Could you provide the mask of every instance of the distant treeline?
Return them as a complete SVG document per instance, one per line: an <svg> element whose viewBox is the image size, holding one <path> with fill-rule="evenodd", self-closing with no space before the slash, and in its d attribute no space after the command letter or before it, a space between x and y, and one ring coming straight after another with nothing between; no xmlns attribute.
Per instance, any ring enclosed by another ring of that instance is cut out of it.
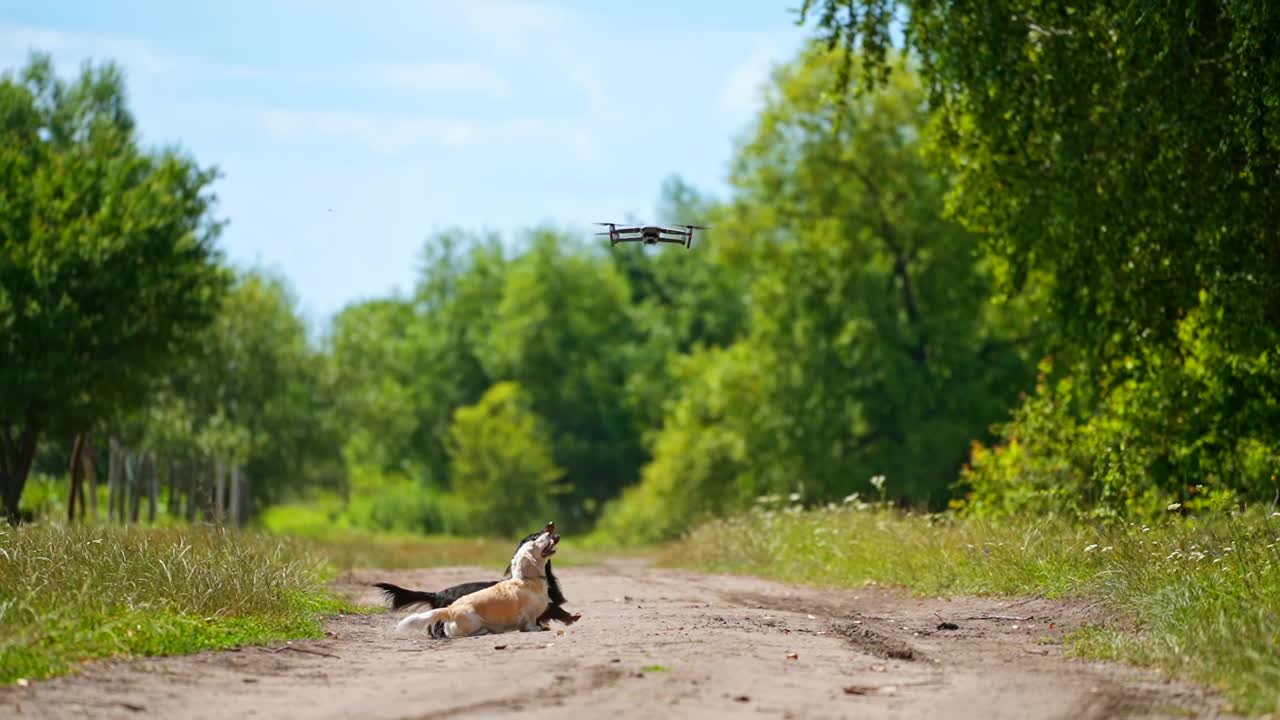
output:
<svg viewBox="0 0 1280 720"><path fill-rule="evenodd" d="M37 471L64 475L77 433L103 433L167 457L212 457L245 473L254 509L296 501L329 508L325 521L410 531L513 534L553 517L575 532L593 527L622 542L670 538L698 520L778 496L813 505L880 496L914 508L1128 516L1273 500L1280 461L1280 139L1277 128L1280 56L1260 49L1275 40L1228 3L1204 23L1209 40L1178 36L1174 16L1153 18L1141 41L1104 30L1122 11L1000 20L1001 31L928 4L913 9L915 60L846 53L851 37L820 38L774 74L763 110L735 147L729 198L710 198L673 176L661 187L656 219L712 226L692 248L616 246L547 226L510 239L458 229L428 238L411 293L347 306L319 338L309 338L285 284L267 272L230 270L216 253L204 190L212 174L172 155L132 155L132 123L112 94L121 88L109 69L52 93L42 63L0 85L5 137L0 173L6 191L0 212L0 436L7 509L33 435ZM1159 72L1160 82L1137 94L1123 90ZM841 2L817 24L837 27ZM1245 65L1257 83L1236 82Z"/></svg>

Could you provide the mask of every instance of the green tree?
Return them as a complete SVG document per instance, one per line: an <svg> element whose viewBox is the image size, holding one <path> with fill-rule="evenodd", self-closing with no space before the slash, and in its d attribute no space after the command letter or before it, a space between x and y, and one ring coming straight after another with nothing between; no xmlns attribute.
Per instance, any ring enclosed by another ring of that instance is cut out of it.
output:
<svg viewBox="0 0 1280 720"><path fill-rule="evenodd" d="M383 469L404 468L420 455L413 442L421 418L419 405L424 399L409 390L416 370L429 370L412 366L411 335L417 320L412 303L402 299L383 299L351 304L333 318L328 344L330 383L334 390L337 413L341 418L344 452L350 461Z"/></svg>
<svg viewBox="0 0 1280 720"><path fill-rule="evenodd" d="M651 448L653 459L643 467L640 482L627 486L618 497L608 502L596 528L605 536L622 543L646 543L667 540L707 518L745 507L771 488L789 488L793 480L777 462L775 432L784 424L769 399L772 376L777 365L767 351L743 340L726 348L699 348L671 359L669 372L675 389L664 405L662 424L655 430Z"/></svg>
<svg viewBox="0 0 1280 720"><path fill-rule="evenodd" d="M947 180L922 155L922 139L930 119L918 82L909 74L896 75L892 85L850 103L832 104L826 97L844 54L814 45L777 72L753 132L740 146L731 177L736 196L719 223L718 237L751 238L751 245L725 248L727 262L743 263L749 327L727 350L695 351L674 366L679 378L639 486L627 490L602 521L602 530L621 539L653 540L667 537L705 516L739 509L768 494L812 503L837 500L854 492L873 494L872 476L887 475L887 493L905 503L942 507L975 438L985 438L1033 378L1037 338L1030 332L1036 300L1026 296L996 297L990 266L977 254L979 238L943 216Z"/></svg>
<svg viewBox="0 0 1280 720"><path fill-rule="evenodd" d="M477 346L485 341L489 317L501 293L506 261L503 249L494 236L479 237L456 230L433 235L425 247L420 279L412 297L376 300L350 305L335 317L327 342L330 374L344 437L344 452L350 465L411 478L417 485L443 491L448 485L448 433L455 409L476 402L492 382L479 358Z"/></svg>
<svg viewBox="0 0 1280 720"><path fill-rule="evenodd" d="M617 494L621 487L635 480L645 453L626 396L627 366L623 350L634 336L628 304L629 287L608 258L588 252L550 229L531 232L528 248L505 269L500 295L493 302L486 338L476 349L488 377L516 382L529 393L533 408L551 427L557 463L566 469L566 479L572 490L563 509L571 521L584 524L595 516L601 502Z"/></svg>
<svg viewBox="0 0 1280 720"><path fill-rule="evenodd" d="M732 178L748 225L758 223L782 240L760 243L756 251L750 340L775 360L770 401L787 424L773 432L779 464L818 498L841 496L854 489L870 491L869 477L888 474L893 495L907 501L941 506L974 438L986 437L988 425L1003 416L1034 375L1024 347L1030 342L1027 298L993 299L991 269L977 256L978 238L943 216L947 180L921 154L921 138L931 120L915 76L903 71L879 92L839 106L825 98L844 53L811 46L795 62L777 72L775 91L758 120L757 132L741 149Z"/></svg>
<svg viewBox="0 0 1280 720"><path fill-rule="evenodd" d="M221 227L211 216L214 199L208 190L217 175L174 149L150 153L139 146L136 125L127 107L123 75L114 65L86 66L73 82L58 78L47 55L34 55L23 70L0 77L0 308L0 504L1 511L13 520L40 437L47 432L67 434L89 427L94 420L141 404L168 364L190 350L198 333L212 322L230 277L219 263L214 241Z"/></svg>
<svg viewBox="0 0 1280 720"><path fill-rule="evenodd" d="M635 246L619 246L610 254L615 267L626 279L631 292L630 311L634 340L620 351L627 358L627 397L637 426L653 432L662 424L665 400L673 396L677 383L670 372L674 359L700 348L727 347L746 333L747 319L745 267L726 256L719 225L728 210L723 204L704 196L679 176L671 176L662 184L656 217L669 219L661 222L709 225L711 229L697 233L691 251L665 246L651 250Z"/></svg>
<svg viewBox="0 0 1280 720"><path fill-rule="evenodd" d="M456 408L475 403L495 380L483 357L511 262L498 236L451 231L434 236L425 250L423 272L414 296L415 324L410 330L411 392L422 404L418 413L420 420L413 439L433 484L442 487L446 484L447 446L451 418Z"/></svg>
<svg viewBox="0 0 1280 720"><path fill-rule="evenodd" d="M1268 499L1275 490L1275 463L1260 462L1242 477L1239 458L1280 456L1280 297L1280 115L1280 4L1241 1L1180 0L1155 6L1126 0L1078 6L1029 0L954 5L925 0L893 1L807 0L799 20L815 17L820 36L836 46L884 47L896 9L902 11L905 46L917 60L937 117L935 147L957 178L949 199L954 217L982 236L1008 288L1041 284L1053 308L1053 331L1069 350L1055 367L1078 376L1072 402L1053 406L1064 424L1076 417L1109 440L1098 445L1127 455L1126 493L1138 492L1133 483L1159 484L1176 498L1203 481L1222 482ZM858 87L867 91L888 77L887 54L867 53ZM1113 463L1098 455L1079 467L1090 482L1106 484ZM832 81L837 97L844 97L845 78ZM1026 435L1014 423L1006 437Z"/></svg>
<svg viewBox="0 0 1280 720"><path fill-rule="evenodd" d="M557 495L567 489L559 483L565 472L554 461L548 428L532 408L531 398L516 382L499 382L492 386L476 404L458 408L454 414L449 436L450 476L453 492L463 501L471 519L471 531L511 535L550 520Z"/></svg>
<svg viewBox="0 0 1280 720"><path fill-rule="evenodd" d="M242 462L251 479L254 498L259 503L275 502L306 485L331 484L340 466L334 429L329 422L333 404L323 380L321 356L312 345L293 296L283 278L263 270L240 271L214 323L200 335L199 352L176 364L170 375L172 388L195 412L197 433L222 423L237 429L230 437L243 438L241 445L228 446L224 440L216 449L227 459Z"/></svg>
<svg viewBox="0 0 1280 720"><path fill-rule="evenodd" d="M1010 279L1023 280L1031 267L1047 268L1054 278L1052 298L1064 332L1103 360L1155 341L1173 345L1182 314L1204 303L1208 313L1223 311L1231 342L1243 351L1274 348L1280 315L1280 281L1259 269L1280 266L1280 180L1280 65L1275 28L1280 26L1280 5L1241 1L1180 0L1155 7L1130 0L1091 4L1088 9L1036 0L1011 0L958 7L928 0L897 3L824 0L818 24L827 40L847 46L886 37L893 7L905 10L905 38L929 86L929 101L939 115L938 138L956 173L953 208L960 219L989 236L990 245L1008 262ZM866 78L873 83L889 69L884 57L870 56ZM803 12L819 4L806 0Z"/></svg>

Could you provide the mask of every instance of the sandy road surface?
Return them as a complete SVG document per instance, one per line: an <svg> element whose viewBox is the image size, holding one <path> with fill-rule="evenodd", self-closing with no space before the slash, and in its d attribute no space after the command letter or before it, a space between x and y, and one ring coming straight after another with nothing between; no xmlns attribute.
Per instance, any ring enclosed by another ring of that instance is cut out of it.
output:
<svg viewBox="0 0 1280 720"><path fill-rule="evenodd" d="M709 576L620 562L593 567L557 569L572 610L584 614L579 624L545 631L442 641L394 633L399 613L334 618L327 638L275 647L94 664L82 675L0 690L0 716L27 718L470 718L510 716L584 720L595 718L1015 718L1219 717L1214 699L1197 689L1126 668L1064 658L1059 639L1080 621L1082 611L1041 600L916 600L873 587L839 591L818 590L736 576ZM432 588L493 575L491 568L452 568L403 572L358 571L343 578L339 587L372 604L378 596L367 584L385 579L409 587Z"/></svg>

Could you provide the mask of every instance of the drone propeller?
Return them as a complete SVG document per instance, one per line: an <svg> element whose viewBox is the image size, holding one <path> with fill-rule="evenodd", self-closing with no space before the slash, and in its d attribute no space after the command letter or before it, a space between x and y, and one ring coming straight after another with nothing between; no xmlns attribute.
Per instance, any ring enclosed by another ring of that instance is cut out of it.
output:
<svg viewBox="0 0 1280 720"><path fill-rule="evenodd" d="M709 227L705 226L685 224L681 226L683 227L691 229L710 229Z"/></svg>

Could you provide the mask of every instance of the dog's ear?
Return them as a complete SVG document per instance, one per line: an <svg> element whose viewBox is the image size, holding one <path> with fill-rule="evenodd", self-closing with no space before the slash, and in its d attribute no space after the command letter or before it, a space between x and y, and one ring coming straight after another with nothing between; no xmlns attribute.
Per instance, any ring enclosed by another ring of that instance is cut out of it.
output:
<svg viewBox="0 0 1280 720"><path fill-rule="evenodd" d="M524 537L518 544L513 554L512 559L514 561L516 555L524 548L526 544L538 538L542 534L539 532L534 532ZM503 571L503 577L506 578L511 577L511 562L508 562Z"/></svg>

